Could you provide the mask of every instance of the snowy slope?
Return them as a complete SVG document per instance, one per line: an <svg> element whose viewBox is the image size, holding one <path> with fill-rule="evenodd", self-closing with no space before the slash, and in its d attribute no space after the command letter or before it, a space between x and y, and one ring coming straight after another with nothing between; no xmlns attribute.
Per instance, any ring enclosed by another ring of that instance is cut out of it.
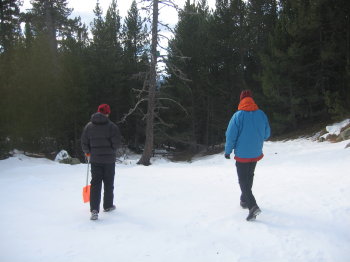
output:
<svg viewBox="0 0 350 262"><path fill-rule="evenodd" d="M0 162L0 198L2 204L0 222L0 261L9 262L63 262L115 261L122 262L270 262L323 262L348 262L350 253L350 148L344 149L349 140L339 143L317 143L310 140L301 139L287 142L267 142L264 148L265 158L258 163L253 190L263 213L253 222L246 222L247 211L239 207L239 189L233 160L225 160L222 154L208 157L189 163L173 163L158 159L150 167L138 166L133 159L129 165L117 165L115 185L117 210L111 213L101 213L98 221L89 221L89 205L82 202L81 190L85 182L86 164L70 166L43 159L34 159L19 155Z"/></svg>

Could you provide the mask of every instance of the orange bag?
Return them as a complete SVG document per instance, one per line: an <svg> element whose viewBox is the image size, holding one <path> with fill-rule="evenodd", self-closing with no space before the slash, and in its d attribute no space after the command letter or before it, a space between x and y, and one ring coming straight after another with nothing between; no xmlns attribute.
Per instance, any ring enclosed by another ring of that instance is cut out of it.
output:
<svg viewBox="0 0 350 262"><path fill-rule="evenodd" d="M86 203L90 201L90 189L91 185L86 185L88 186L83 187L83 199L84 203Z"/></svg>

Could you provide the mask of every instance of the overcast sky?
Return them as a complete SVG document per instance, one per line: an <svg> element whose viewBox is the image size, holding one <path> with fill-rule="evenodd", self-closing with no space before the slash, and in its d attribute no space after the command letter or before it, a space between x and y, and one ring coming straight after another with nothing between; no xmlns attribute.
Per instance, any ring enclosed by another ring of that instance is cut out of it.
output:
<svg viewBox="0 0 350 262"><path fill-rule="evenodd" d="M94 17L93 9L95 8L97 0L68 0L68 7L73 9L72 17L80 16L85 24L89 26L92 21ZM174 26L177 22L177 11L171 8L167 7L162 9L160 14L160 18L162 22L167 23ZM127 12L130 8L132 0L117 0L117 7L120 13L120 15L123 19L127 14ZM104 16L112 0L99 0L101 8L102 7ZM23 9L31 8L30 0L23 0ZM178 6L182 8L187 0L174 0ZM215 8L215 0L207 0L208 4L210 8Z"/></svg>
<svg viewBox="0 0 350 262"><path fill-rule="evenodd" d="M74 9L71 16L76 17L80 16L83 22L90 28L90 25L94 18L95 17L93 11L96 5L97 0L68 0L68 7ZM166 6L160 10L160 21L163 23L168 24L172 27L176 25L178 20L177 12L174 8L166 7ZM131 6L133 0L117 0L117 8L122 19L126 18L127 13ZM104 16L112 0L99 0L100 6L102 7L103 15ZM21 9L23 11L31 8L30 0L23 0L23 5ZM168 43L166 38L160 38L160 43L159 43L162 47L166 48ZM173 0L182 9L186 1L186 0ZM207 0L209 8L214 9L216 0ZM172 33L168 31L164 31L161 33L169 38L172 38ZM160 54L165 54L164 50L160 48ZM139 3L139 0L135 1ZM190 0L193 2L194 0ZM194 1L198 2L198 0Z"/></svg>

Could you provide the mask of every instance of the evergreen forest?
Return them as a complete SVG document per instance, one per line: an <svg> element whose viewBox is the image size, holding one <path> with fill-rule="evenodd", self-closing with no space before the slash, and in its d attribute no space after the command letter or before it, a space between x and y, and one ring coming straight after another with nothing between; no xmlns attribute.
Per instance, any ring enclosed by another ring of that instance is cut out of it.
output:
<svg viewBox="0 0 350 262"><path fill-rule="evenodd" d="M180 151L203 152L225 143L225 132L230 119L237 109L240 92L246 89L252 90L256 103L268 115L274 138L322 122L326 122L350 116L350 0L216 0L216 7L211 10L205 0L188 0L178 10L178 23L171 29L172 35L166 47L159 47L158 67L154 114L154 148L170 148ZM82 157L80 142L81 132L100 103L108 103L112 110L110 119L119 126L123 137L123 145L136 152L142 152L146 140L147 96L150 72L152 16L148 17L135 0L131 4L126 17L120 17L117 0L111 0L108 10L102 10L98 0L94 9L94 20L88 25L82 22L80 17L72 17L68 0L31 0L32 8L22 12L20 0L0 0L0 124L0 155L4 156L14 148L48 155L65 148L73 157ZM147 2L157 1L161 5L172 1L154 0L141 0Z"/></svg>

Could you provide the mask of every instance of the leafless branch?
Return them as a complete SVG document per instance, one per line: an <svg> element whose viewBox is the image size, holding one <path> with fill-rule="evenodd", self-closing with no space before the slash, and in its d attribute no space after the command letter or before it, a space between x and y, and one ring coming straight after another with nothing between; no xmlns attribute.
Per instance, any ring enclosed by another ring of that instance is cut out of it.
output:
<svg viewBox="0 0 350 262"><path fill-rule="evenodd" d="M169 55L159 55L159 56L157 57L161 59L159 60L164 62L168 56Z"/></svg>
<svg viewBox="0 0 350 262"><path fill-rule="evenodd" d="M148 73L149 72L140 72L133 74L131 77L131 79L135 79L139 80L142 79L147 79Z"/></svg>
<svg viewBox="0 0 350 262"><path fill-rule="evenodd" d="M157 47L161 48L163 50L168 51L168 48L167 48L163 46L158 43ZM159 56L158 55L158 57L159 57Z"/></svg>
<svg viewBox="0 0 350 262"><path fill-rule="evenodd" d="M163 34L158 33L158 37L167 39L168 41L172 40L170 38Z"/></svg>
<svg viewBox="0 0 350 262"><path fill-rule="evenodd" d="M138 93L137 98L138 99L140 99L142 94L149 91L147 91L147 86L149 85L148 76L149 76L149 72L142 72L138 75L141 79L142 75L144 78L143 85L142 89L137 89L133 88L132 90L137 93Z"/></svg>
<svg viewBox="0 0 350 262"><path fill-rule="evenodd" d="M181 70L175 66L169 63L168 62L167 66L174 74L175 76L184 81L190 82L193 80L188 79L186 75L181 71L183 70Z"/></svg>
<svg viewBox="0 0 350 262"><path fill-rule="evenodd" d="M158 114L155 114L155 118L158 119L161 124L165 126L170 128L174 126L174 124L166 123L161 117L160 118Z"/></svg>
<svg viewBox="0 0 350 262"><path fill-rule="evenodd" d="M125 122L127 117L134 113L134 112L138 107L141 103L148 100L147 98L143 98L141 99L135 104L134 108L130 109L128 113L124 115L122 119L118 122L116 123L123 123Z"/></svg>
<svg viewBox="0 0 350 262"><path fill-rule="evenodd" d="M188 114L188 113L185 107L183 107L180 103L173 99L169 98L158 98L158 100L163 100L172 102L179 106L186 114L187 116Z"/></svg>
<svg viewBox="0 0 350 262"><path fill-rule="evenodd" d="M176 2L169 0L162 0L158 2L167 6L169 6L174 8L178 11L180 9L177 4L174 3Z"/></svg>
<svg viewBox="0 0 350 262"><path fill-rule="evenodd" d="M137 5L141 4L141 5L147 2L149 2L149 4L145 4L147 5L140 8L144 10L146 9L150 9L152 7L153 1L154 0L139 0L141 1L137 1Z"/></svg>
<svg viewBox="0 0 350 262"><path fill-rule="evenodd" d="M177 138L174 137L169 135L162 130L159 131L164 135L164 136L170 140L187 145L189 145L193 147L203 148L206 146L204 145L193 142L190 140L185 140Z"/></svg>
<svg viewBox="0 0 350 262"><path fill-rule="evenodd" d="M161 106L157 106L155 109L159 111L163 109L169 109L169 107Z"/></svg>
<svg viewBox="0 0 350 262"><path fill-rule="evenodd" d="M162 26L164 27L173 34L175 34L174 28L173 30L169 25L170 24L165 24L159 21L158 23Z"/></svg>

